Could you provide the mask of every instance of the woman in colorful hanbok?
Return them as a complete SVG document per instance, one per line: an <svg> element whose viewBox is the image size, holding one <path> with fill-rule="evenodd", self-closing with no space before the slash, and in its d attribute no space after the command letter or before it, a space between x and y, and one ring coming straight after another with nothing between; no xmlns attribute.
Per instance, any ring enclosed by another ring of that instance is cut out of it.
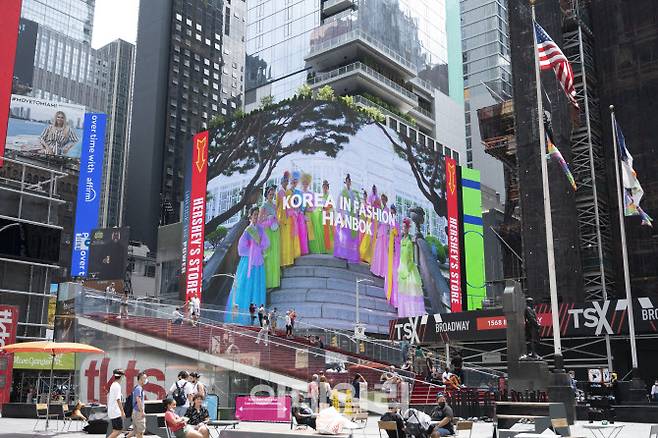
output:
<svg viewBox="0 0 658 438"><path fill-rule="evenodd" d="M386 195L382 194L380 198L381 205L380 210L380 214L383 216L385 212L387 217L380 217L378 225L376 229L376 237L373 255L370 269L373 274L382 277L384 277L386 273L388 264L388 241L389 225L387 220L389 213L389 209L386 204L388 199Z"/></svg>
<svg viewBox="0 0 658 438"><path fill-rule="evenodd" d="M322 196L322 209L318 209L314 212L318 217L318 219L314 219L314 223L318 222L322 227L322 234L324 239L323 244L323 252L326 254L333 254L334 242L334 228L329 220L324 221L323 216L323 211L330 218L334 210L332 203L334 201L329 199L330 195L329 190L329 182L324 179L322 186L323 195Z"/></svg>
<svg viewBox="0 0 658 438"><path fill-rule="evenodd" d="M368 229L372 230L371 235L366 231L361 240L359 250L361 260L370 264L372 261L376 240L377 228L378 223L374 215L375 209L379 208L379 199L377 195L377 189L375 185L373 185L371 194L366 197L365 190L364 193L365 205L371 207L373 213L370 217L366 216L364 219L366 223L366 230Z"/></svg>
<svg viewBox="0 0 658 438"><path fill-rule="evenodd" d="M292 193L288 187L290 176L289 171L285 171L282 178L281 185L276 198L276 203L277 217L280 229L280 263L281 267L291 266L294 262L294 235L295 225L293 217L293 213L291 209L285 209L284 204L286 197Z"/></svg>
<svg viewBox="0 0 658 438"><path fill-rule="evenodd" d="M325 252L324 237L324 233L322 219L322 207L315 205L315 197L314 193L310 188L312 178L310 174L306 173L302 175L302 192L311 196L314 204L305 206L304 212L306 217L308 244L309 252L315 254L321 254Z"/></svg>
<svg viewBox="0 0 658 438"><path fill-rule="evenodd" d="M400 246L400 258L398 270L398 317L404 317L417 316L425 313L425 308L421 277L414 259L414 243L409 233L411 222L409 218L405 218L402 227L402 236Z"/></svg>
<svg viewBox="0 0 658 438"><path fill-rule="evenodd" d="M229 296L226 307L231 309L238 308L240 317L235 318L231 314L226 315L227 320L247 325L250 321L248 312L250 303L266 303L266 278L263 254L269 246L269 240L262 226L258 223L259 207L252 207L249 211L249 224L240 238L238 244L238 253L240 257L235 276L233 287Z"/></svg>
<svg viewBox="0 0 658 438"><path fill-rule="evenodd" d="M269 242L269 246L264 254L264 259L266 278L266 288L276 288L280 286L280 269L281 264L280 231L277 216L277 208L275 196L275 186L269 186L266 190L266 199L261 208L260 215L260 223L268 237Z"/></svg>
<svg viewBox="0 0 658 438"><path fill-rule="evenodd" d="M337 214L342 216L341 224L337 224L335 233L334 246L334 256L340 258L345 259L351 263L359 263L358 233L358 229L351 229L351 225L352 219L356 217L353 208L354 204L358 199L358 195L355 191L351 189L351 178L348 173L344 181L345 185L337 202Z"/></svg>
<svg viewBox="0 0 658 438"><path fill-rule="evenodd" d="M396 217L397 210L395 205L391 205L390 212L392 223L389 228L387 243L387 265L386 269L384 289L387 299L392 306L398 307L398 270L400 259L400 225Z"/></svg>
<svg viewBox="0 0 658 438"><path fill-rule="evenodd" d="M308 242L306 221L303 210L303 192L298 186L301 176L301 172L297 170L292 172L291 188L293 197L296 194L300 203L299 207L290 209L292 210L296 228L295 231L294 253L296 258L302 255L308 254Z"/></svg>

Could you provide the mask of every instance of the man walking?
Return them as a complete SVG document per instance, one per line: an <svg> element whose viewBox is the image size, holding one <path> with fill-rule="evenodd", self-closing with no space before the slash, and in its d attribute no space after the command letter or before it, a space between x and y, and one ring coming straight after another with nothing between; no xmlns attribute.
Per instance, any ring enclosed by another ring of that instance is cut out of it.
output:
<svg viewBox="0 0 658 438"><path fill-rule="evenodd" d="M180 371L178 375L178 381L171 386L169 391L172 396L172 398L176 403L175 413L182 417L185 413L190 405L192 397L192 386L188 380L189 379L189 375L187 371Z"/></svg>
<svg viewBox="0 0 658 438"><path fill-rule="evenodd" d="M137 383L132 392L133 406L132 419L134 436L138 438L142 438L146 429L144 405L143 388L148 381L146 374L147 373L141 372L137 375Z"/></svg>
<svg viewBox="0 0 658 438"><path fill-rule="evenodd" d="M111 433L108 436L108 438L116 438L123 433L123 419L125 415L123 407L121 383L122 383L125 372L121 369L115 369L113 372L113 381L110 387L107 399L107 406L108 416L110 420Z"/></svg>
<svg viewBox="0 0 658 438"><path fill-rule="evenodd" d="M263 325L263 321L265 317L265 311L264 304L261 304L258 310L258 316L259 324L262 328Z"/></svg>

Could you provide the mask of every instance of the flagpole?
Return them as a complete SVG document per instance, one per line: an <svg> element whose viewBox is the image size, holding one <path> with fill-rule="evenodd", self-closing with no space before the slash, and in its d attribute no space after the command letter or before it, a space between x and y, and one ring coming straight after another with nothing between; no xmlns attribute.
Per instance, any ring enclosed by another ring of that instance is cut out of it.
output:
<svg viewBox="0 0 658 438"><path fill-rule="evenodd" d="M563 366L562 350L561 346L559 316L554 248L550 195L548 180L548 172L546 154L546 140L544 124L544 114L541 87L541 80L539 62L537 55L537 42L534 25L536 19L535 6L535 0L530 0L532 12L532 28L537 102L539 132L540 142L540 156L545 225L549 286L550 296L554 346L554 361L556 370L562 370Z"/></svg>
<svg viewBox="0 0 658 438"><path fill-rule="evenodd" d="M618 147L616 131L616 122L614 105L610 105L612 131L616 182L617 186L618 208L622 254L624 278L624 283L627 305L629 333L631 348L631 357L632 361L633 375L637 377L637 371L638 365L634 315L630 279L626 235L624 213L624 188L621 181L619 169L620 165L618 153Z"/></svg>

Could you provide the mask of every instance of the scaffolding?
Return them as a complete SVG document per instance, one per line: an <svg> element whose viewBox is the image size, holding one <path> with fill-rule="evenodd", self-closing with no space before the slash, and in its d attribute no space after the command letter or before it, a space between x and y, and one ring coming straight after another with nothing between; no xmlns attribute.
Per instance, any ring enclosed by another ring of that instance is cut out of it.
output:
<svg viewBox="0 0 658 438"><path fill-rule="evenodd" d="M601 113L598 95L598 82L596 73L594 49L594 36L589 25L588 2L584 0L561 1L564 16L563 29L563 50L571 64L575 75L575 86L580 109L577 122L572 130L571 139L572 156L571 168L579 187L575 194L580 236L580 248L583 276L584 297L586 301L604 300L615 296L612 260L611 232L604 157L602 141Z"/></svg>

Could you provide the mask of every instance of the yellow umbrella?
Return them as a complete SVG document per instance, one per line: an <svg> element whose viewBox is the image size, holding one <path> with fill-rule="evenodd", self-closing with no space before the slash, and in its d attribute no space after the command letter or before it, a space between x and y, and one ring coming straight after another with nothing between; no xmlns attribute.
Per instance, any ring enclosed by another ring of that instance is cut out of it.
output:
<svg viewBox="0 0 658 438"><path fill-rule="evenodd" d="M52 356L47 404L46 429L48 429L50 400L51 396L53 381L53 374L55 355L66 353L89 353L91 354L104 353L102 349L85 344L65 342L41 341L35 342L26 342L7 345L1 348L0 351L7 353L26 352L36 352L47 353Z"/></svg>

